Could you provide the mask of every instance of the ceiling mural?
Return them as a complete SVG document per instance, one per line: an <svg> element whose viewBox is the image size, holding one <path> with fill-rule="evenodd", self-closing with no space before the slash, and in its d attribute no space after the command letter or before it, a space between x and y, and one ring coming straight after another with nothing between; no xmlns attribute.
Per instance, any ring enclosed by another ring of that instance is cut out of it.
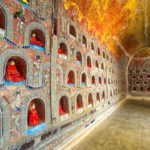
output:
<svg viewBox="0 0 150 150"><path fill-rule="evenodd" d="M128 54L131 55L135 52L140 48L150 45L150 37L149 39L150 31L150 25L149 27L150 19L150 1L148 0L64 0L64 6L67 11L70 11L75 12L78 16L78 20L80 24L84 21L86 20L87 24L87 27L88 31L94 33L95 37L100 39L102 43L104 43L108 42L109 44L109 48L113 54L118 57L123 54L124 54L123 51Z"/></svg>

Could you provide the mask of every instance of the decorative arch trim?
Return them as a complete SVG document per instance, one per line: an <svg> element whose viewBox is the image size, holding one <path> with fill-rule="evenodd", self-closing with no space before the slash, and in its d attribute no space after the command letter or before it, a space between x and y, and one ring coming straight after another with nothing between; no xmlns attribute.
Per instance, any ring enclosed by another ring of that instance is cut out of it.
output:
<svg viewBox="0 0 150 150"><path fill-rule="evenodd" d="M28 85L32 85L33 73L33 67L32 63L28 57L23 51L19 50L10 49L5 51L0 55L0 65L1 63L0 68L0 84L4 84L4 78L6 67L7 61L8 61L10 57L15 56L21 57L26 62L27 72L26 78L27 76L26 83Z"/></svg>
<svg viewBox="0 0 150 150"><path fill-rule="evenodd" d="M45 121L47 125L50 123L50 112L49 105L50 107L49 103L49 99L44 95L40 93L34 93L30 95L25 99L25 100L22 106L21 119L21 130L22 136L28 135L27 134L28 126L27 122L28 112L28 106L30 102L34 99L39 99L43 101L45 108Z"/></svg>
<svg viewBox="0 0 150 150"><path fill-rule="evenodd" d="M49 34L45 27L46 26L44 26L41 24L37 22L34 22L30 23L27 27L25 31L24 45L30 45L30 38L32 30L37 29L41 30L43 33L45 37L45 51L48 55L50 52L50 45Z"/></svg>
<svg viewBox="0 0 150 150"><path fill-rule="evenodd" d="M13 19L12 21L12 16L10 11L8 7L1 1L0 2L0 9L2 9L4 13L5 17L5 29L6 27L5 32L6 32L5 35L7 38L12 39L12 36L13 32L12 34L13 28L13 21L12 23Z"/></svg>

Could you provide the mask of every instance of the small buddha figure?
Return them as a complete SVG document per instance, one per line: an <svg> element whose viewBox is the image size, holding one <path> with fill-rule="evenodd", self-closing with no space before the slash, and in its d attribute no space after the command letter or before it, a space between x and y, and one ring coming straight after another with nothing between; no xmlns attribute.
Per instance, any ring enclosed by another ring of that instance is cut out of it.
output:
<svg viewBox="0 0 150 150"><path fill-rule="evenodd" d="M88 68L91 68L92 67L91 64L87 64Z"/></svg>
<svg viewBox="0 0 150 150"><path fill-rule="evenodd" d="M10 82L20 82L25 80L25 78L21 76L17 69L16 64L15 66L15 61L11 60L8 66L7 67L5 77L6 80Z"/></svg>
<svg viewBox="0 0 150 150"><path fill-rule="evenodd" d="M73 83L69 77L68 78L67 83L69 84L73 84Z"/></svg>
<svg viewBox="0 0 150 150"><path fill-rule="evenodd" d="M82 108L81 107L78 102L76 105L77 110L78 109Z"/></svg>
<svg viewBox="0 0 150 150"><path fill-rule="evenodd" d="M60 48L59 47L58 52L59 54L66 55L64 51Z"/></svg>
<svg viewBox="0 0 150 150"><path fill-rule="evenodd" d="M36 108L35 103L31 103L29 107L28 114L28 125L31 126L35 126L41 123L41 121L38 115Z"/></svg>
<svg viewBox="0 0 150 150"><path fill-rule="evenodd" d="M95 84L95 80L93 78L92 80L92 84Z"/></svg>
<svg viewBox="0 0 150 150"><path fill-rule="evenodd" d="M76 57L76 60L81 62L81 58L80 57Z"/></svg>
<svg viewBox="0 0 150 150"><path fill-rule="evenodd" d="M32 33L30 40L30 44L32 44L38 46L44 47L44 44L41 42L37 40L36 35L35 33Z"/></svg>
<svg viewBox="0 0 150 150"><path fill-rule="evenodd" d="M62 107L60 103L59 105L59 115L62 115L67 113Z"/></svg>

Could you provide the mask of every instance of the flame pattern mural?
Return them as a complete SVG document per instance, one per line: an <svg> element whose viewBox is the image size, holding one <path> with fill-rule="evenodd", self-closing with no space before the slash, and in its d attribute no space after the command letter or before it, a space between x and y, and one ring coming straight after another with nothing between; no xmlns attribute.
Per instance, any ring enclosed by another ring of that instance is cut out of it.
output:
<svg viewBox="0 0 150 150"><path fill-rule="evenodd" d="M69 11L76 12L78 16L78 20L81 25L86 19L87 25L87 30L90 32L94 33L95 37L100 39L102 43L105 42L109 41L109 48L113 54L117 57L118 57L123 54L123 51L128 54L130 55L134 53L137 49L147 46L150 44L149 36L150 32L150 28L149 24L150 18L150 5L150 1L148 0L94 0L65 0L64 4L65 10Z"/></svg>

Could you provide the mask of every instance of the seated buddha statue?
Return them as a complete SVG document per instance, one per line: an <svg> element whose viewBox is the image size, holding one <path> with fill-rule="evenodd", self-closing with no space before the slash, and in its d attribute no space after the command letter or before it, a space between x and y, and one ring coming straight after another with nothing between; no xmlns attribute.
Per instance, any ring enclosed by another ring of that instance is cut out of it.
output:
<svg viewBox="0 0 150 150"><path fill-rule="evenodd" d="M88 68L91 68L92 67L91 64L87 64Z"/></svg>
<svg viewBox="0 0 150 150"><path fill-rule="evenodd" d="M95 84L95 80L93 78L92 80L92 84Z"/></svg>
<svg viewBox="0 0 150 150"><path fill-rule="evenodd" d="M58 50L59 55L60 54L66 55L64 51L60 48Z"/></svg>
<svg viewBox="0 0 150 150"><path fill-rule="evenodd" d="M21 76L17 69L16 64L15 66L15 61L11 60L13 61L10 61L9 65L7 66L5 75L5 79L10 82L20 82L25 80L25 78Z"/></svg>
<svg viewBox="0 0 150 150"><path fill-rule="evenodd" d="M78 109L82 108L81 107L77 102L76 107Z"/></svg>
<svg viewBox="0 0 150 150"><path fill-rule="evenodd" d="M68 78L67 83L69 84L73 84L73 83L70 78Z"/></svg>
<svg viewBox="0 0 150 150"><path fill-rule="evenodd" d="M62 107L60 103L59 105L59 115L62 115L67 113Z"/></svg>
<svg viewBox="0 0 150 150"><path fill-rule="evenodd" d="M33 103L29 106L28 115L28 125L31 126L35 126L41 123L41 121L38 115L36 108L35 103Z"/></svg>
<svg viewBox="0 0 150 150"><path fill-rule="evenodd" d="M76 60L81 62L81 58L80 57L76 57Z"/></svg>
<svg viewBox="0 0 150 150"><path fill-rule="evenodd" d="M44 44L41 42L37 40L36 35L35 33L32 33L30 40L30 44L32 44L38 46L44 47Z"/></svg>

